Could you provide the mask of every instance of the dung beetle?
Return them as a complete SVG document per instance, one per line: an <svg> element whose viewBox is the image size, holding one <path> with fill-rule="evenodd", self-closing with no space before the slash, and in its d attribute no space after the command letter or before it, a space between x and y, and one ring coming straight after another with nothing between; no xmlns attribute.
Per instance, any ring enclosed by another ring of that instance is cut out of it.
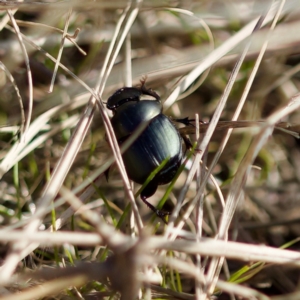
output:
<svg viewBox="0 0 300 300"><path fill-rule="evenodd" d="M145 88L145 80L141 80L141 87L124 87L116 91L107 101L107 108L113 111L113 116L111 120L112 126L119 144L120 145L142 124L148 123L145 129L124 153L123 158L124 164L129 178L135 182L141 184L145 182L148 177L164 160L169 159L165 165L145 187L140 196L144 203L160 217L162 217L167 214L158 210L146 200L156 192L158 185L170 183L174 177L183 160L182 138L177 128L167 116L162 113L162 106L159 95L151 89Z"/></svg>

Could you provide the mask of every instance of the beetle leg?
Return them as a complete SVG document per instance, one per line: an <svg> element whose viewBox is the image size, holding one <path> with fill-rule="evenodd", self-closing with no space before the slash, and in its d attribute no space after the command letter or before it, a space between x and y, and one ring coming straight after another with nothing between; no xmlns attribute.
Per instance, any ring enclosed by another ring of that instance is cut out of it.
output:
<svg viewBox="0 0 300 300"><path fill-rule="evenodd" d="M107 183L109 179L109 176L110 166L108 169L104 171L104 173Z"/></svg>
<svg viewBox="0 0 300 300"><path fill-rule="evenodd" d="M192 148L193 146L191 141L189 137L187 135L181 134L181 136L184 142L186 149L187 150L193 149Z"/></svg>
<svg viewBox="0 0 300 300"><path fill-rule="evenodd" d="M185 125L186 126L191 126L195 127L195 125L191 122L195 122L197 120L193 119L190 119L187 117L180 119L175 119L171 118L172 121L180 123ZM201 124L207 124L207 122L201 121L198 122Z"/></svg>
<svg viewBox="0 0 300 300"><path fill-rule="evenodd" d="M161 219L162 219L165 224L167 224L166 220L164 218L168 215L170 215L170 212L166 212L158 209L151 204L145 199L147 198L143 198L141 197L142 200L148 207L149 208Z"/></svg>
<svg viewBox="0 0 300 300"><path fill-rule="evenodd" d="M171 119L172 121L184 124L186 126L191 126L195 127L195 125L190 122L195 122L195 119L190 119L187 117L184 118L180 119ZM187 135L186 135L181 132L179 133L184 141L186 148L190 150L192 147L193 146L190 139L189 139ZM202 121L198 121L200 122L199 123L204 124L206 123Z"/></svg>
<svg viewBox="0 0 300 300"><path fill-rule="evenodd" d="M150 182L144 189L141 193L140 197L143 202L160 218L167 224L164 218L166 216L171 214L169 212L165 212L161 210L158 209L148 202L146 199L153 195L156 191L157 187L157 184L153 182Z"/></svg>
<svg viewBox="0 0 300 300"><path fill-rule="evenodd" d="M180 123L185 125L186 126L194 126L195 128L195 125L190 122L195 122L195 119L190 119L187 117L180 119L172 119L172 121Z"/></svg>

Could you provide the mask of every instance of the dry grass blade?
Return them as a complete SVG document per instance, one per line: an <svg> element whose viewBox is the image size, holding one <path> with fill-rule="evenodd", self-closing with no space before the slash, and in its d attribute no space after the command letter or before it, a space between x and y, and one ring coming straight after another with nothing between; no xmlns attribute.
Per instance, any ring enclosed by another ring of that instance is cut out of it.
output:
<svg viewBox="0 0 300 300"><path fill-rule="evenodd" d="M22 134L21 143L21 144L26 142L27 138L27 131L30 125L32 113L33 105L33 86L31 70L27 51L23 42L22 36L20 32L19 28L14 18L13 14L14 13L9 10L7 10L7 15L8 13L11 22L18 38L24 59L27 71L28 85L29 94L28 105L28 111L27 116L25 121L24 136Z"/></svg>
<svg viewBox="0 0 300 300"><path fill-rule="evenodd" d="M26 118L25 120L25 115L23 103L22 98L20 94L20 92L16 83L12 75L2 62L0 62L0 68L4 71L6 75L9 79L13 85L17 95L17 97L19 101L20 107L21 121L21 125L18 129L22 134L24 133L24 129Z"/></svg>
<svg viewBox="0 0 300 300"><path fill-rule="evenodd" d="M72 8L70 8L68 13L67 18L64 29L63 34L59 51L56 62L54 70L52 79L50 85L49 92L50 94L53 90L53 88L57 72L61 58L63 51L65 41L68 34L69 33L67 33L71 16L72 12Z"/></svg>
<svg viewBox="0 0 300 300"><path fill-rule="evenodd" d="M82 286L88 280L87 275L83 274L79 275L77 275L65 276L63 281L60 279L53 280L43 284L41 290L41 286L36 286L28 289L28 290L18 293L18 299L22 300L37 299L45 297L49 295L54 295L62 291L67 287L72 286ZM11 300L15 299L16 295L13 294L11 295L1 297L1 300Z"/></svg>
<svg viewBox="0 0 300 300"><path fill-rule="evenodd" d="M226 130L230 129L247 128L253 128L258 127L258 128L262 126L267 122L265 121L247 121L240 120L236 121L220 121L218 122L215 130ZM291 124L287 122L278 122L280 123L276 123L274 129L281 131L287 134L289 134L295 137L296 138L300 138L300 125L296 124ZM182 129L178 130L184 134L194 134L195 132L195 127L191 126L187 126L189 127L180 128ZM209 125L209 123L201 123L200 121L199 125L199 129L201 133L202 133L206 132Z"/></svg>
<svg viewBox="0 0 300 300"><path fill-rule="evenodd" d="M217 238L222 239L228 239L228 229L236 209L238 201L240 201L241 193L236 195L236 198L227 198L226 204L221 220L218 233ZM252 85L259 66L260 66L262 58L265 53L268 43L268 36L263 45L250 76L238 106L235 112L232 120L236 121L238 118L244 105L250 89ZM208 283L209 289L210 294L215 290L215 286L214 282L216 282L219 275L220 270L223 263L223 259L218 260L213 260L211 264L208 272L209 284ZM216 155L212 164L210 170L214 167L221 154L221 152L224 148L229 139L232 129L229 129L225 137L222 142L220 149ZM282 11L284 5L284 1L281 1L271 26L270 31L274 29L280 15ZM262 138L263 143L258 143L261 147L270 134L270 130ZM247 178L245 173L237 174L235 175L239 178ZM228 223L226 230L222 231L225 222L229 222ZM253 163L249 161L245 161L245 165L249 166ZM258 148L256 153L252 156L252 162L254 159L258 153ZM235 205L231 206L232 205L229 199L235 201ZM260 28L260 22L258 22L258 26L256 26L256 30ZM242 186L239 185L240 191L242 191ZM242 181L242 184L245 184L245 181ZM247 51L249 49L244 49ZM224 222L222 225L222 220Z"/></svg>
<svg viewBox="0 0 300 300"><path fill-rule="evenodd" d="M29 234L26 238L20 230L16 230L10 231L8 235L6 230L1 230L1 236L0 240L10 242L17 241L23 239L27 239L33 243L39 243L46 246L62 245L68 243L75 245L89 246L90 245L106 245L106 237L110 240L114 248L121 251L123 247L126 249L140 241L144 246L150 250L155 249L162 249L170 251L176 251L191 254L199 254L204 256L209 255L215 257L220 257L224 256L229 259L235 259L250 262L257 261L272 264L286 264L299 266L299 253L296 251L281 249L260 245L251 245L242 243L203 238L198 241L187 241L181 240L171 241L167 241L162 237L143 237L142 242L137 238L133 239L123 234L115 232L113 227L100 222L97 226L101 233L94 233L66 232L65 231L57 232L38 232ZM82 203L78 201L79 206L75 203L74 196L69 194L68 198L70 202L78 207L82 207ZM87 214L83 213L84 217L88 216L93 213L90 209ZM94 222L97 218L92 217L91 222Z"/></svg>
<svg viewBox="0 0 300 300"><path fill-rule="evenodd" d="M139 1L136 1L133 5L124 11L123 16L121 16L119 23L116 28L115 33L105 60L104 65L100 74L96 88L101 96L108 77L110 73L117 56L130 29L137 15L138 11L138 7ZM104 107L102 101L98 101L98 106L104 122L105 127L107 134L107 139L112 149L118 167L123 180L126 191L129 197L134 214L137 224L138 229L140 232L143 226L134 197L134 195L127 175L125 169L118 143L111 125L107 112ZM120 27L123 22L124 21L125 23L123 30L119 33ZM127 20L123 19L127 16Z"/></svg>

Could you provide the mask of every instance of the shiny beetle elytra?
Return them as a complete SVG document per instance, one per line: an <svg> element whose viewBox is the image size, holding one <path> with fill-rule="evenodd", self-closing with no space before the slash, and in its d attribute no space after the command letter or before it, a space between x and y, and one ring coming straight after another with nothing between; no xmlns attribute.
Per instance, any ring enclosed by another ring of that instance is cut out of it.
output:
<svg viewBox="0 0 300 300"><path fill-rule="evenodd" d="M123 154L123 159L128 176L132 180L137 183L143 184L151 173L166 159L169 159L164 167L158 172L141 193L140 197L146 204L151 209L160 217L166 215L151 205L146 199L151 196L156 192L158 185L162 185L171 182L182 162L183 156L182 143L182 139L176 127L167 116L162 113L162 107L159 96L151 89L146 89L144 79L139 87L124 87L116 91L107 101L107 108L113 111L113 115L111 122L120 146L142 123L149 123L141 134ZM142 95L145 99L141 99Z"/></svg>

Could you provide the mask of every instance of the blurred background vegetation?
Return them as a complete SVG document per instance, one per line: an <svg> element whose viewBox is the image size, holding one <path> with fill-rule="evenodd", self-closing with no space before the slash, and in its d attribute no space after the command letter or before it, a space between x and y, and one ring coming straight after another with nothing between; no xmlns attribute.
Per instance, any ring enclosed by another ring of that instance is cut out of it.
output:
<svg viewBox="0 0 300 300"><path fill-rule="evenodd" d="M1 3L0 46L1 69L0 74L0 225L2 230L22 230L37 210L37 203L50 179L89 101L91 94L83 83L92 89L96 86L120 18L130 4L125 1L59 1L25 1L21 2L7 1ZM136 86L143 76L147 76L146 84L160 94L163 103L190 71L253 20L268 13L273 3L284 5L274 31L269 32L270 23L255 32L251 46L240 69L221 117L222 122L231 120L250 76L263 42L268 41L268 45L238 120L253 121L264 120L279 108L287 107L300 86L299 75L300 52L299 23L300 7L297 1L190 1L144 1L138 4L139 10L126 41L128 49L123 45L117 56L104 88L102 98L104 102L117 89L131 83ZM228 240L255 245L263 244L277 248L288 245L291 250L298 251L300 199L300 162L299 139L287 133L275 130L261 149L253 162L228 234ZM164 110L165 114L175 118L194 117L196 112L202 122L209 122L223 93L246 42L242 41L196 79L171 107ZM105 261L112 252L104 244L100 246L78 246L69 244L36 248L17 265L17 274L26 274L50 267L54 275L49 279L44 273L38 278L13 280L17 285L3 284L0 299L13 299L14 293L27 291L31 287L43 285L57 276L59 269L79 261L94 263ZM259 264L251 270L241 269L249 263L236 259L227 260L227 272L221 270L220 279L230 282L228 275L240 270L241 274L231 281L253 289L253 295L248 297L236 295L236 299L263 299L254 292L259 292L267 298L295 293L299 290L299 265ZM130 236L132 230L126 208L128 204L122 181L117 168L113 164L108 181L103 174L98 177L96 191L87 197L85 209L97 213L101 220L116 227L118 231ZM97 108L92 122L63 183L69 190L77 187L113 155L107 141L102 117ZM225 198L239 166L258 130L257 126L234 130L213 171L213 175ZM25 299L114 299L120 297L113 283L92 279L77 288L68 282L58 290L54 287L43 295L34 294ZM162 283L150 287L153 299L195 299L195 279L185 273L166 266L161 266ZM223 209L213 184L209 180L204 193L202 237L215 237ZM150 235L163 235L165 225L137 198L140 215ZM61 230L79 232L95 232L93 223L77 214L66 218ZM216 130L207 148L202 167L209 166L225 134L226 130ZM176 182L163 209L171 212L188 174L189 163ZM68 202L44 215L38 229L44 230L54 223L69 207ZM14 243L3 239L0 246L1 260L3 264L12 252ZM170 251L168 255L196 265L196 256L183 252ZM184 230L194 235L196 229L196 209L185 223ZM195 194L198 186L194 180L185 196L182 213ZM295 125L295 132L299 123L299 111L295 111L280 121ZM167 187L163 185L149 201L155 205L159 203ZM234 294L216 289L213 297L220 299L234 299ZM57 57L61 51L60 61L69 72L59 67L55 72L55 63L48 56ZM140 299L150 299L149 285L145 284L140 292ZM203 256L201 260L204 268L210 264L210 258ZM21 44L26 48L29 64L26 68L26 59ZM125 63L130 51L130 71ZM28 68L31 72L32 84L28 80ZM29 139L22 145L22 135ZM21 35L16 33L18 28L22 35L22 44L19 40ZM195 142L195 135L190 135L191 140ZM121 25L122 31L126 22Z"/></svg>

